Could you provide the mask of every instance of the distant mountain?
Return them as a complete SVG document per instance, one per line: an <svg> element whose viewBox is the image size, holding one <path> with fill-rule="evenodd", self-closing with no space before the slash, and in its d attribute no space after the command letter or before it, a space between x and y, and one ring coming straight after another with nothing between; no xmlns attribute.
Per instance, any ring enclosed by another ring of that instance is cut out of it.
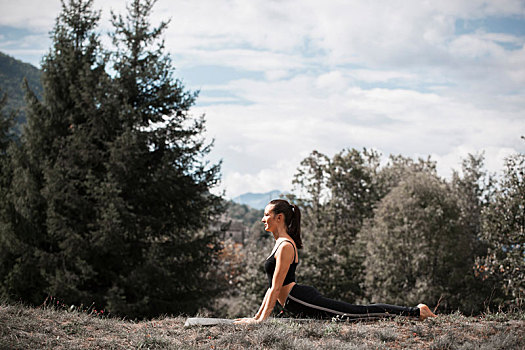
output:
<svg viewBox="0 0 525 350"><path fill-rule="evenodd" d="M244 204L256 209L264 209L268 202L273 199L282 198L282 192L278 190L274 190L269 192L263 193L246 193L231 199L235 202L240 204Z"/></svg>
<svg viewBox="0 0 525 350"><path fill-rule="evenodd" d="M37 96L39 98L41 98L43 89L41 82L41 70L40 70L32 65L18 60L10 56L0 52L0 87L2 95L7 93L8 100L6 112L19 109L18 119L18 123L25 123L25 102L24 100L25 92L22 86L24 78L27 78L29 86Z"/></svg>

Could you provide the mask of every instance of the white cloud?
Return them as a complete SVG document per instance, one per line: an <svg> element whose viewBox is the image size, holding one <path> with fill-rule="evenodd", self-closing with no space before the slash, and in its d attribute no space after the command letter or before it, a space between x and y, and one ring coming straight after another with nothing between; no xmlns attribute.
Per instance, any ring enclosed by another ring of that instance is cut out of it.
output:
<svg viewBox="0 0 525 350"><path fill-rule="evenodd" d="M341 91L348 87L349 79L345 75L345 74L340 71L331 71L321 75L317 77L315 84L319 89L333 91Z"/></svg>
<svg viewBox="0 0 525 350"><path fill-rule="evenodd" d="M178 1L160 0L155 7L153 22L172 18L166 34L166 46L175 58L175 66L197 70L201 66L216 66L232 68L245 78L227 79L222 84L195 86L203 91L195 114L206 113L209 136L217 140L211 156L215 160L223 158L223 186L231 197L247 191L260 192L276 189L287 190L298 162L315 148L330 156L346 147L375 148L385 153L399 153L409 156L433 155L442 174L459 167L461 156L485 150L487 167L494 171L501 166L503 156L525 149L519 136L525 132L525 36L513 33L490 32L489 28L475 28L462 35L456 35L456 21L484 20L487 16L525 18L525 2L518 0L367 1L267 0L184 0ZM15 2L2 0L0 24L31 29L38 35L51 29L61 3L57 0L36 1L22 0ZM121 0L95 1L95 7L104 6L101 30L109 30L109 7L122 13L125 2ZM10 51L38 50L38 40L30 39ZM225 92L224 96L205 95L210 90Z"/></svg>
<svg viewBox="0 0 525 350"><path fill-rule="evenodd" d="M246 181L264 191L276 188L275 183L291 177L302 158L314 149L331 155L347 147L366 148L376 148L385 153L398 153L410 156L431 156L444 164L439 164L442 174L446 174L450 167L455 167L468 152L474 153L486 150L487 165L491 171L496 171L502 160L495 158L524 148L520 143L518 132L525 129L523 109L505 110L497 109L497 100L491 109L481 108L471 103L436 94L398 89L363 89L358 87L336 90L328 90L318 81L337 82L341 77L336 73L320 76L300 76L284 81L262 82L243 80L232 82L227 86L229 90L252 102L250 106L236 105L206 106L209 134L216 136L215 154L228 154L229 158L225 160L225 185L232 197L239 194L236 190L247 186L240 179L240 174L246 174ZM292 165L276 169L273 163L286 158ZM285 187L280 189L289 190L291 182ZM268 179L271 173L276 177L272 180ZM291 173L283 175L286 170Z"/></svg>
<svg viewBox="0 0 525 350"><path fill-rule="evenodd" d="M393 81L406 82L416 82L419 78L416 74L407 72L397 71L380 70L362 69L354 69L356 70L351 70L350 75L359 81L370 83L376 83Z"/></svg>
<svg viewBox="0 0 525 350"><path fill-rule="evenodd" d="M221 189L225 189L227 197L232 198L238 195L248 192L253 192L257 193L269 191L276 189L282 190L289 188L295 171L295 165L293 161L297 161L299 159L295 159L292 161L282 161L268 165L268 167L260 170L255 173L243 173L236 171L229 172L223 177Z"/></svg>
<svg viewBox="0 0 525 350"><path fill-rule="evenodd" d="M276 71L307 68L307 62L297 54L289 54L287 55L276 52L248 49L219 49L217 50L189 50L184 52L184 56L177 62L187 67L192 67L202 65L217 65L226 66L249 71Z"/></svg>
<svg viewBox="0 0 525 350"><path fill-rule="evenodd" d="M30 29L31 31L40 32L40 33L49 31L52 27L55 19L61 7L59 0L18 0L14 1L8 0L0 0L0 6L2 9L0 16L0 25L11 26L18 28Z"/></svg>
<svg viewBox="0 0 525 350"><path fill-rule="evenodd" d="M432 154L431 159L437 162L437 170L439 175L447 178L451 177L453 170L460 171L461 169L461 161L467 158L468 154L476 154L483 153L485 160L485 168L488 169L489 173L499 176L504 165L505 158L516 153L516 149L504 147L501 148L497 147L487 147L482 149L466 146L458 146L451 150L449 153L441 155L437 154Z"/></svg>

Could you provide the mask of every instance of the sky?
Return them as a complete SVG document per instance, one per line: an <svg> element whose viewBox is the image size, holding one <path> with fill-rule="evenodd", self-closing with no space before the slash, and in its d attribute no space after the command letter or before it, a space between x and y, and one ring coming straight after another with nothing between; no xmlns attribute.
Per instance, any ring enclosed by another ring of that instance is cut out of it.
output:
<svg viewBox="0 0 525 350"><path fill-rule="evenodd" d="M346 0L158 0L151 21L172 20L165 34L166 48L173 58L175 74L189 90L200 90L200 95L192 111L196 116L205 114L208 140L214 140L214 148L207 158L214 162L222 160L222 183L216 190L231 198L247 192L263 193L272 190L291 191L292 179L301 160L315 150L331 156L347 148L374 149L386 156L393 154L434 159L440 176L450 178L453 169L460 170L463 157L484 151L486 168L491 172L501 172L505 157L518 152L525 153L525 141L519 137L525 134L525 0L403 0ZM18 59L39 66L51 43L49 35L61 6L59 0L0 0L0 50ZM99 30L103 36L111 29L109 12L124 13L126 1L122 0L94 0L94 7L103 11Z"/></svg>

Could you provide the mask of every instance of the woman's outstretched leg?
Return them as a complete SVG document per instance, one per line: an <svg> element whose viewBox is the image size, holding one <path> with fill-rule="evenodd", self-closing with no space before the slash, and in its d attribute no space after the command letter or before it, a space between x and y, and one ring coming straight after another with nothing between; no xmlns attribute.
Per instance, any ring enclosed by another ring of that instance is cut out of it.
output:
<svg viewBox="0 0 525 350"><path fill-rule="evenodd" d="M301 317L325 318L339 317L351 319L354 318L366 318L389 317L397 315L417 317L423 320L429 317L436 317L425 304L421 304L416 307L408 307L385 304L357 305L330 299L323 296L313 287L300 285L295 285L291 290L285 305L285 309Z"/></svg>

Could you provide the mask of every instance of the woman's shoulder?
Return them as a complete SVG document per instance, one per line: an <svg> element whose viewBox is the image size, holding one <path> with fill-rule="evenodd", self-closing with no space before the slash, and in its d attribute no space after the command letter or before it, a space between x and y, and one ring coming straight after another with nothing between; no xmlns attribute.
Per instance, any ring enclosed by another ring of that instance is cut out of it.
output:
<svg viewBox="0 0 525 350"><path fill-rule="evenodd" d="M294 247L295 247L295 243L291 239L284 237L286 238L280 238L276 241L276 245L280 248L285 246Z"/></svg>
<svg viewBox="0 0 525 350"><path fill-rule="evenodd" d="M295 252L296 248L294 242L286 238L282 238L280 242L278 240L278 246L275 253L285 251L291 255L295 255Z"/></svg>

